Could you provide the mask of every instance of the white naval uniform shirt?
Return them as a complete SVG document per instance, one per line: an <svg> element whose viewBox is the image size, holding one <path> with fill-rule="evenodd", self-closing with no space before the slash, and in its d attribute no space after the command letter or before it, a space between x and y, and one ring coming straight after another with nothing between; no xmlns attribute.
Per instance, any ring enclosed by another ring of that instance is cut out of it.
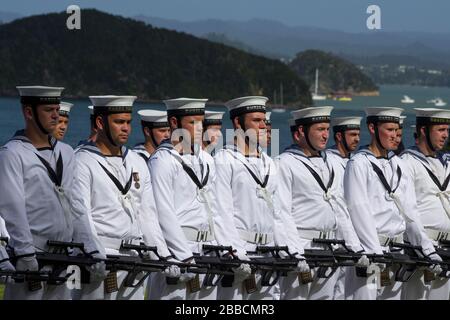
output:
<svg viewBox="0 0 450 320"><path fill-rule="evenodd" d="M152 179L153 192L161 226L170 251L179 260L185 260L191 258L194 253L201 253L201 242L188 241L183 229L197 231L212 231L215 237L215 217L214 207L210 199L215 177L214 167L208 165L210 155L201 150L194 154L181 154L173 148L170 142L166 139L152 155L148 163ZM199 182L206 184L200 189L183 169L180 159L192 169ZM213 212L209 211L204 197L208 199Z"/></svg>
<svg viewBox="0 0 450 320"><path fill-rule="evenodd" d="M74 216L68 211L63 209L63 205L58 196L54 185L44 164L39 160L38 155L47 161L51 168L56 172L56 163L60 156L62 160L62 184L67 201L70 201L73 172L73 149L68 145L50 138L51 149L39 151L33 146L29 139L25 137L23 131L18 131L13 138L6 143L0 150L0 215L5 221L10 238L9 244L14 250L15 255L19 256L33 253L37 250L47 250L46 240L72 241L73 225Z"/></svg>
<svg viewBox="0 0 450 320"><path fill-rule="evenodd" d="M310 246L310 240L300 238L298 230L335 231L343 238L351 249L358 252L362 249L357 236L353 229L343 196L342 181L342 171L339 163L330 159L323 153L316 157L307 157L298 146L294 145L285 150L279 157L280 182L279 188L280 205L285 215L290 216L297 230L295 235L303 246ZM306 166L307 164L320 178L325 188L330 187L326 193Z"/></svg>
<svg viewBox="0 0 450 320"><path fill-rule="evenodd" d="M421 221L425 228L441 231L450 232L450 203L449 199L450 193L450 187L448 186L441 191L428 172L427 169L436 177L441 187L444 187L445 181L450 175L450 167L447 162L440 155L436 157L425 156L417 147L411 147L402 153L401 158L405 164L405 175L407 175L414 186L414 199L409 200L415 203L417 207ZM444 205L448 208L449 212L446 211Z"/></svg>
<svg viewBox="0 0 450 320"><path fill-rule="evenodd" d="M74 183L74 192L73 211L85 213L87 218L81 222L89 226L92 234L76 234L80 241L91 241L97 244L105 254L115 252L119 249L121 241L141 241L150 246L156 246L159 254L164 257L170 255L160 229L154 204L149 172L142 158L134 152L122 146L122 156L114 157L104 156L97 147L91 144L83 146L76 152L76 177ZM103 166L113 176L117 179L124 190L120 190L102 167ZM131 181L130 189L126 193L126 186Z"/></svg>
<svg viewBox="0 0 450 320"><path fill-rule="evenodd" d="M348 162L345 172L344 181L344 192L353 225L366 252L381 254L383 249L379 241L378 235L393 237L402 234L406 231L406 235L413 245L421 245L428 253L434 251L432 244L426 236L425 232L416 212L409 202L413 189L403 174L404 168L399 157L390 155L389 159L383 158L376 158L367 147L362 147ZM373 169L371 162L375 164L383 173L394 194L398 197L405 216L401 212ZM401 173L400 177L398 167L400 167Z"/></svg>
<svg viewBox="0 0 450 320"><path fill-rule="evenodd" d="M216 179L216 192L218 212L222 219L230 226L228 239L228 244L233 246L240 255L245 255L247 251L254 251L257 244L250 243L242 239L239 234L240 230L255 233L270 234L274 239L269 245L287 245L292 254L304 253L297 243L292 242L286 231L288 229L287 222L281 214L277 196L278 188L278 178L276 165L266 153L262 152L260 157L252 156L246 157L233 146L227 146L215 155ZM244 164L257 176L261 183L265 180L266 175L269 175L268 182L265 188L269 196L266 200L263 196L261 187L254 179ZM272 204L268 201L269 197Z"/></svg>

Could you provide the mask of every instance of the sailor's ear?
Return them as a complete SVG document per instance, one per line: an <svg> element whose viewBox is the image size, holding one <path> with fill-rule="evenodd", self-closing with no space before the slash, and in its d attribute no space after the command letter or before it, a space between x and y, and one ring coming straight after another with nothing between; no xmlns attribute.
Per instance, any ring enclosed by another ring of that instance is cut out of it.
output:
<svg viewBox="0 0 450 320"><path fill-rule="evenodd" d="M242 128L239 121L239 117L234 117L233 120L232 119L234 129L242 129Z"/></svg>
<svg viewBox="0 0 450 320"><path fill-rule="evenodd" d="M169 124L172 129L174 129L178 128L178 120L175 116L171 116L168 120L169 120Z"/></svg>
<svg viewBox="0 0 450 320"><path fill-rule="evenodd" d="M151 129L147 128L149 127L144 127L143 130L145 136L147 137L151 135Z"/></svg>
<svg viewBox="0 0 450 320"><path fill-rule="evenodd" d="M33 114L32 107L29 105L22 105L22 110L25 120L32 120L33 118Z"/></svg>
<svg viewBox="0 0 450 320"><path fill-rule="evenodd" d="M105 125L104 121L105 117L101 116L102 115L97 115L95 119L96 127L97 125L98 130L103 130ZM105 118L107 119L107 117Z"/></svg>
<svg viewBox="0 0 450 320"><path fill-rule="evenodd" d="M297 128L293 134L294 135L294 139L295 141L299 141L300 137L300 134L298 128Z"/></svg>
<svg viewBox="0 0 450 320"><path fill-rule="evenodd" d="M424 136L425 138L426 134L426 127L424 126L420 126L419 130L420 134L419 138L420 136Z"/></svg>
<svg viewBox="0 0 450 320"><path fill-rule="evenodd" d="M305 137L305 132L304 128L305 129L303 125L299 125L296 132L298 133L298 135L299 139Z"/></svg>
<svg viewBox="0 0 450 320"><path fill-rule="evenodd" d="M368 130L370 134L375 134L375 124L373 123L368 123L367 126Z"/></svg>
<svg viewBox="0 0 450 320"><path fill-rule="evenodd" d="M336 132L335 136L334 134L335 140L335 141L340 142L342 142L344 137L343 138L343 133L341 132Z"/></svg>

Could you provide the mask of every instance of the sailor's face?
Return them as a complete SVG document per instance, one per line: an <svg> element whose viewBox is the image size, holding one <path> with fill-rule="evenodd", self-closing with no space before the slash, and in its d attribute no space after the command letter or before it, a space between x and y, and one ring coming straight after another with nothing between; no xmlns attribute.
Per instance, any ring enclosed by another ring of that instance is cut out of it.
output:
<svg viewBox="0 0 450 320"><path fill-rule="evenodd" d="M163 140L171 138L170 137L170 127L165 127L161 128L156 128L152 129L153 136L157 144L159 145Z"/></svg>
<svg viewBox="0 0 450 320"><path fill-rule="evenodd" d="M187 130L191 138L191 144L197 144L201 145L202 141L203 133L203 124L204 116L202 115L197 115L195 116L184 116L181 120L181 125L183 129Z"/></svg>
<svg viewBox="0 0 450 320"><path fill-rule="evenodd" d="M256 136L258 143L264 146L267 144L267 132L266 128L267 128L265 121L266 120L265 113L261 112L253 112L245 114L244 119L244 123L246 131L251 130L251 132L249 135L250 140L253 140ZM256 141L250 141L254 143Z"/></svg>
<svg viewBox="0 0 450 320"><path fill-rule="evenodd" d="M356 129L352 130L348 130L344 132L347 145L348 148L350 152L352 152L356 150L359 144L360 140L360 130Z"/></svg>
<svg viewBox="0 0 450 320"><path fill-rule="evenodd" d="M211 145L216 145L220 140L222 136L221 129L222 126L220 125L209 125L206 130L204 134L205 141L206 140L211 142Z"/></svg>
<svg viewBox="0 0 450 320"><path fill-rule="evenodd" d="M39 118L39 120L45 130L49 132L54 132L55 129L58 123L59 115L59 108L60 108L59 104L54 104L56 105L39 105L37 108L37 114Z"/></svg>
<svg viewBox="0 0 450 320"><path fill-rule="evenodd" d="M131 132L131 123L132 117L131 113L122 113L118 114L112 114L108 116L109 125L111 137L114 142L118 145L124 145L127 143L129 136Z"/></svg>
<svg viewBox="0 0 450 320"><path fill-rule="evenodd" d="M434 125L430 127L430 139L433 146L436 150L441 150L445 147L446 141L448 137L448 133L449 125L444 124L442 125Z"/></svg>
<svg viewBox="0 0 450 320"><path fill-rule="evenodd" d="M309 136L309 140L313 147L317 150L324 150L328 141L329 135L329 130L330 124L328 123L316 123L312 125L311 125L308 132Z"/></svg>
<svg viewBox="0 0 450 320"><path fill-rule="evenodd" d="M398 149L399 146L402 140L403 131L402 129L398 129L397 132L395 140L395 150Z"/></svg>
<svg viewBox="0 0 450 320"><path fill-rule="evenodd" d="M396 150L397 148L396 140L397 138L397 132L399 129L399 125L395 123L380 123L382 124L378 124L378 126L379 138L383 146L388 150Z"/></svg>
<svg viewBox="0 0 450 320"><path fill-rule="evenodd" d="M68 126L69 122L69 118L65 116L62 116L60 115L55 129L53 133L53 136L58 140L63 140L64 136L67 131Z"/></svg>

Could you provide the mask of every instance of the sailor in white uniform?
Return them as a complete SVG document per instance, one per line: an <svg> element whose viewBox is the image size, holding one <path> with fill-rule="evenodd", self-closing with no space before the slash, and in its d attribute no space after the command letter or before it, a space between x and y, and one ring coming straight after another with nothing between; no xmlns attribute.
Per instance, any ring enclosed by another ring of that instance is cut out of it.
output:
<svg viewBox="0 0 450 320"><path fill-rule="evenodd" d="M222 119L225 112L205 110L205 117L203 123L203 149L214 157L215 153L223 147L223 136L221 131L222 127Z"/></svg>
<svg viewBox="0 0 450 320"><path fill-rule="evenodd" d="M397 155L401 154L405 149L402 139L403 137L403 131L404 121L406 118L406 116L400 116L399 123L399 127L397 131L397 134L395 142L396 146L395 150L394 148L394 153Z"/></svg>
<svg viewBox="0 0 450 320"><path fill-rule="evenodd" d="M73 104L66 102L61 102L60 105L58 122L54 131L53 132L53 137L58 140L61 141L63 140L65 135L67 132L69 124L69 116L71 109L73 106Z"/></svg>
<svg viewBox="0 0 450 320"><path fill-rule="evenodd" d="M358 238L352 226L343 196L342 179L343 169L340 161L336 161L333 156L329 159L324 151L329 137L330 115L333 107L324 106L300 109L292 112L295 121L296 119L298 143L290 146L279 157L279 200L282 211L285 215L290 216L296 228L296 238L304 249L317 248L327 248L323 244L315 243L312 239L343 239L349 248L356 252L363 251ZM327 278L320 277L316 269L312 271L313 281L306 292L308 300L333 299L334 295L334 289L340 271L335 272ZM290 298L295 298L294 292L297 292L297 298L304 297L306 284L301 284L297 278L294 283L283 288L284 294ZM363 257L359 263L368 263L367 257Z"/></svg>
<svg viewBox="0 0 450 320"><path fill-rule="evenodd" d="M449 185L450 177L450 166L442 157L441 151L445 146L448 135L448 130L450 122L450 110L431 108L416 108L416 132L418 136L418 143L404 151L400 156L406 168L404 175L408 177L415 190L415 194L408 200L416 205L420 219L427 234L435 246L442 246L442 241L450 240L450 189ZM428 299L433 300L438 299L449 300L450 284L448 279L438 275L434 277L426 271L420 272L415 273L412 279L405 284L402 299Z"/></svg>
<svg viewBox="0 0 450 320"><path fill-rule="evenodd" d="M340 171L339 176L341 176L341 189L343 192L343 178L347 162L353 152L357 150L360 139L360 127L361 117L333 117L331 120L331 125L333 132L334 139L336 144L326 150L328 161L338 163L335 167L336 171ZM345 275L348 268L339 268L339 277L335 286L334 299L337 300L341 300L345 299ZM342 238L338 231L337 237Z"/></svg>
<svg viewBox="0 0 450 320"><path fill-rule="evenodd" d="M0 215L5 221L7 230L9 234L9 245L12 249L15 262L15 266L18 271L37 271L40 267L35 255L37 251L45 251L49 249L47 245L48 240L66 241L71 242L75 223L81 217L73 214L70 209L70 204L72 192L73 168L73 151L71 147L54 139L51 135L57 123L61 93L64 88L39 86L18 87L21 98L22 110L25 120L25 129L19 131L0 149ZM43 282L40 290L29 291L26 283L7 284L5 291L5 299L70 299L70 293L65 285L50 285ZM79 232L89 233L89 230L79 230Z"/></svg>
<svg viewBox="0 0 450 320"><path fill-rule="evenodd" d="M78 150L75 155L75 177L73 187L73 210L77 213L86 215L84 222L92 231L91 235L83 234L76 234L76 242L95 242L100 249L98 256L102 258L108 255L126 255L133 256L138 255L136 251L123 249L121 244L127 244L156 246L160 257L171 257L165 242L159 225L153 198L150 178L147 166L138 154L124 147L128 139L131 129L131 113L135 96L110 96L89 96L94 106L94 113L98 131L96 141L82 146ZM124 281L128 273L120 270L116 272L109 272L104 286L102 279L95 279L88 284L82 286L81 299L130 300L144 300L144 283L135 287L127 286ZM180 276L178 267L165 269L163 275ZM117 281L117 289L106 285L111 281ZM148 275L142 274L135 280L139 280ZM149 254L153 258L157 258L153 254Z"/></svg>
<svg viewBox="0 0 450 320"><path fill-rule="evenodd" d="M246 258L246 253L255 251L257 246L288 245L292 255L300 255L297 241L290 242L291 238L286 235L286 221L281 215L278 203L277 192L277 169L272 159L261 149L260 145L266 143L266 132L265 115L267 98L259 96L250 96L231 100L226 103L235 131L235 139L215 156L216 176L216 194L219 214L230 227L228 243L240 253L242 258ZM279 299L279 282L274 286L268 286L262 283L261 274L257 272L244 281L244 285L238 282L234 283L232 288L220 288L219 299L244 299L248 300L273 299ZM305 262L301 261L298 267L309 270Z"/></svg>
<svg viewBox="0 0 450 320"><path fill-rule="evenodd" d="M88 106L88 107L90 118L90 133L88 138L84 140L79 141L77 147L75 150L76 152L79 146L87 144L91 142L95 142L95 140L97 135L97 131L98 131L95 119L94 111L94 107L91 105Z"/></svg>
<svg viewBox="0 0 450 320"><path fill-rule="evenodd" d="M347 163L344 179L344 192L353 225L358 235L365 252L369 254L380 254L392 250L389 245L393 242L402 242L406 239L414 245L421 246L425 254L435 260L440 260L418 217L417 211L409 202L415 190L404 174L405 170L399 158L388 152L395 148L396 133L402 109L385 107L366 108L368 129L371 136L371 142L369 146L362 147ZM395 268L388 268L384 265L380 265L380 270L390 282L380 288L368 283L366 278L357 277L354 271L346 274L346 297L356 299L400 299L402 283L394 279ZM434 265L433 271L438 272L440 266Z"/></svg>
<svg viewBox="0 0 450 320"><path fill-rule="evenodd" d="M194 254L205 254L203 244L223 244L223 236L228 237L227 226L219 221L212 196L215 174L214 166L209 165L212 160L210 155L201 148L203 131L202 127L206 99L178 98L164 101L167 108L168 119L172 130L172 139L174 145L168 140L163 142L151 157L149 163L155 199L162 229L170 250L178 261L191 262ZM157 275L151 278L154 290L149 299L217 299L217 287L204 283L205 275L185 274L177 284L168 285L165 281L161 281ZM240 273L240 269L236 271L236 277Z"/></svg>
<svg viewBox="0 0 450 320"><path fill-rule="evenodd" d="M132 149L136 152L144 159L147 164L150 157L156 150L163 140L170 138L170 128L167 117L167 112L158 110L145 109L143 110L139 110L138 113L141 118L141 123L142 129L145 139L144 143L139 143Z"/></svg>

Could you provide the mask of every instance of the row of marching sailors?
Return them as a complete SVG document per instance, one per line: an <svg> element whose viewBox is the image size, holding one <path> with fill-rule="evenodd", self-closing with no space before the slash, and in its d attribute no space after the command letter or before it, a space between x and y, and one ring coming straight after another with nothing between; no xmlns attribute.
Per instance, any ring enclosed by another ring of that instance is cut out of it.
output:
<svg viewBox="0 0 450 320"><path fill-rule="evenodd" d="M133 151L125 147L130 131L132 105L136 97L124 96L92 96L93 112L93 134L73 152L70 147L49 137L56 125L62 88L38 87L19 87L26 125L0 150L0 215L4 218L14 253L15 267L5 259L2 266L19 270L38 270L35 251L47 251L46 240L83 242L91 256L103 258L108 254L133 255L137 252L119 249L122 242L157 246L159 255L173 261L193 262L193 254L202 253L202 244L232 245L235 256L245 261L258 245L287 245L293 255L301 258L305 248L322 248L311 240L315 238L341 238L353 251L363 253L357 265L367 267L370 262L364 254L389 252L389 241L408 241L423 248L424 253L434 261L442 260L434 251L440 239L446 239L450 226L447 191L448 181L447 162L439 152L444 146L450 119L450 111L434 109L416 109L417 145L396 156L392 153L397 147L402 108L367 108L367 126L371 136L371 144L356 151L359 140L360 118L333 118L335 147L325 150L329 135L331 107L315 107L295 110L290 124L293 142L274 162L258 145L266 138L266 97L246 97L234 99L226 103L234 129L253 130L257 134L246 136L237 135L234 144L226 146L213 157L194 143L203 132L197 124L204 121L206 99L166 99L167 114L141 110L142 125L146 141ZM434 281L425 283L422 273L416 273L414 278L405 284L393 281L391 286L375 288L355 275L354 268L343 268L327 279L321 278L302 259L296 269L273 287L262 286L260 273L252 274L248 263L233 269L235 277L231 287L204 286L202 274L181 273L177 266L152 274L145 287L130 288L124 285L125 272L117 271L118 291L105 291L103 279L110 276L101 262L91 267L91 282L83 285L76 299L143 299L145 288L150 299L449 299L448 280L439 277L440 268L437 264L428 269L437 275ZM30 293L23 284L8 283L4 297L11 299L36 299L70 298L70 292L63 286L44 285L42 290ZM168 130L186 129L193 140L172 144ZM312 272L313 282L302 284L297 273ZM167 284L166 277L179 277L177 284ZM209 124L220 127L220 115ZM392 279L396 270L386 270ZM188 143L189 151L181 145Z"/></svg>

